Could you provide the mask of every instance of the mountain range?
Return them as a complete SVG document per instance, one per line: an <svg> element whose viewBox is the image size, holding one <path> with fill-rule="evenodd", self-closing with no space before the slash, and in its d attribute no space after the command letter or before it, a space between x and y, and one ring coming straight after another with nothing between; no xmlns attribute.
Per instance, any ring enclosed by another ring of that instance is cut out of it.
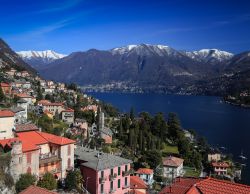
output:
<svg viewBox="0 0 250 194"><path fill-rule="evenodd" d="M65 57L67 55L57 53L54 51L50 50L47 50L43 51L20 51L16 53L22 58L22 59L33 67L37 69L37 70L58 59Z"/></svg>
<svg viewBox="0 0 250 194"><path fill-rule="evenodd" d="M83 52L76 52L72 53L67 56L50 51L38 52L34 51L24 52L17 52L25 61L38 70L41 75L46 78L69 83L74 82L82 86L90 85L95 86L102 86L117 83L121 86L128 87L132 86L141 88L145 90L150 89L154 91L164 87L164 91L172 91L176 92L184 90L195 93L203 88L203 91L208 91L213 94L213 91L220 91L218 84L218 80L229 80L236 75L241 75L242 72L249 70L250 64L250 52L245 52L235 55L229 52L223 51L216 49L204 49L197 51L184 51L175 49L168 46L162 45L138 44L140 45L130 45L122 47L114 48L110 50L101 50L93 49ZM223 87L223 91L228 87ZM53 57L48 57L53 54Z"/></svg>

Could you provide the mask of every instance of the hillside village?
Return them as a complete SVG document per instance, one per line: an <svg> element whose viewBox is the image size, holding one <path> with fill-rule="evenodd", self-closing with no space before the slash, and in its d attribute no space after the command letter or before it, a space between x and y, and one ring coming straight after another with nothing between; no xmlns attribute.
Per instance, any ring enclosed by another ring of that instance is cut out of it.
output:
<svg viewBox="0 0 250 194"><path fill-rule="evenodd" d="M176 114L170 112L167 121L161 113L152 116L147 113L135 114L133 109L128 114L121 114L112 106L82 93L78 86L74 84L59 83L49 80L45 80L30 70L18 69L6 63L0 63L0 153L0 193L20 193L24 194L35 193L80 193L103 194L111 193L118 194L177 193L232 193L236 190L240 193L250 193L250 187L232 182L240 178L241 168L236 167L232 160L218 150L211 150L204 140L192 131L183 130Z"/></svg>

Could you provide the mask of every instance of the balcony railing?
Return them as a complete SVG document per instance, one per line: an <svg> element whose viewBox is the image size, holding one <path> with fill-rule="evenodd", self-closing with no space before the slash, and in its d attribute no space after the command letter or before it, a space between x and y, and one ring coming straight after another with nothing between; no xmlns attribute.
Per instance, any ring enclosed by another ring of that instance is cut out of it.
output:
<svg viewBox="0 0 250 194"><path fill-rule="evenodd" d="M110 190L109 194L115 193L116 190L113 188L111 189Z"/></svg>
<svg viewBox="0 0 250 194"><path fill-rule="evenodd" d="M54 162L59 161L61 160L58 155L49 153L47 154L43 154L39 156L39 161L40 165L43 164Z"/></svg>
<svg viewBox="0 0 250 194"><path fill-rule="evenodd" d="M117 176L117 174L115 173L112 175L113 174L109 175L109 177L110 181L113 181Z"/></svg>
<svg viewBox="0 0 250 194"><path fill-rule="evenodd" d="M100 177L99 180L100 184L105 183L105 181L108 179L105 177Z"/></svg>
<svg viewBox="0 0 250 194"><path fill-rule="evenodd" d="M49 171L40 172L39 175L41 177L47 172L52 173L50 174L54 174L61 173L61 168L57 168L53 169Z"/></svg>
<svg viewBox="0 0 250 194"><path fill-rule="evenodd" d="M122 176L127 176L133 173L134 172L130 169L131 170L123 171L122 172Z"/></svg>
<svg viewBox="0 0 250 194"><path fill-rule="evenodd" d="M122 189L126 189L130 187L130 185L126 184L128 185L124 185L122 188Z"/></svg>

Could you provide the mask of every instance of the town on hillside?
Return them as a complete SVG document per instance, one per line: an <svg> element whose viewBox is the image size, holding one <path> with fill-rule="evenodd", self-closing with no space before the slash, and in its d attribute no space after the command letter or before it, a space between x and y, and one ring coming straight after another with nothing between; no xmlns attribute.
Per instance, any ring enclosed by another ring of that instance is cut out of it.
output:
<svg viewBox="0 0 250 194"><path fill-rule="evenodd" d="M18 70L14 68L1 69L0 86L0 193L7 194L17 193L26 194L42 193L46 194L61 193L114 194L152 194L157 193L164 194L171 193L175 194L226 193L250 193L250 186L239 184L241 175L242 165L234 163L231 157L220 149L212 149L203 138L191 130L184 130L181 125L176 113L170 113L166 120L161 112L153 116L144 112L137 115L132 107L130 113L120 113L114 106L102 102L92 97L82 93L77 84L66 84L44 79L27 70Z"/></svg>

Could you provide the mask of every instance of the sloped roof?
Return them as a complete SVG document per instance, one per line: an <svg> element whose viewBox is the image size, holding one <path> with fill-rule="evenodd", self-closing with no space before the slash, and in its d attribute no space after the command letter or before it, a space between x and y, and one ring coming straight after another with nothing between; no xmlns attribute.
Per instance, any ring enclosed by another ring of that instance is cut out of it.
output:
<svg viewBox="0 0 250 194"><path fill-rule="evenodd" d="M147 186L141 178L137 176L130 176L130 188L133 189L145 189L149 188Z"/></svg>
<svg viewBox="0 0 250 194"><path fill-rule="evenodd" d="M148 168L140 168L134 173L141 174L153 174L153 170Z"/></svg>
<svg viewBox="0 0 250 194"><path fill-rule="evenodd" d="M218 167L229 168L229 164L225 162L213 162L212 165L214 167Z"/></svg>
<svg viewBox="0 0 250 194"><path fill-rule="evenodd" d="M163 161L163 166L167 166L176 167L180 166L184 161L183 159L177 157L171 156L164 158Z"/></svg>
<svg viewBox="0 0 250 194"><path fill-rule="evenodd" d="M14 117L15 114L11 111L9 110L0 110L0 117Z"/></svg>
<svg viewBox="0 0 250 194"><path fill-rule="evenodd" d="M19 124L15 125L15 130L16 132L31 131L38 130L39 129L35 124L31 123L28 123L24 124Z"/></svg>
<svg viewBox="0 0 250 194"><path fill-rule="evenodd" d="M190 178L177 178L175 182L171 186L167 186L163 188L163 190L158 194L169 194L167 193L176 194L249 194L250 192L250 186L241 184L234 183L229 181L215 179L210 177L204 179Z"/></svg>
<svg viewBox="0 0 250 194"><path fill-rule="evenodd" d="M25 109L21 107L12 107L10 110L14 113L21 112L21 111L25 111Z"/></svg>
<svg viewBox="0 0 250 194"><path fill-rule="evenodd" d="M25 152L31 151L39 149L39 145L50 143L52 143L58 145L66 145L75 143L75 141L70 139L59 136L54 135L43 132L35 131L24 131L26 132L21 132L17 133L17 136L18 137L5 140L0 140L0 144L4 147L6 144L10 145L12 141L18 140L22 142L22 151Z"/></svg>
<svg viewBox="0 0 250 194"><path fill-rule="evenodd" d="M121 157L110 154L105 153L83 147L77 147L76 151L75 149L75 154L76 158L82 161L84 161L81 165L95 170L98 171L115 167L127 164L132 163L132 161Z"/></svg>
<svg viewBox="0 0 250 194"><path fill-rule="evenodd" d="M6 83L2 83L4 82L0 83L0 87L10 87L10 84Z"/></svg>
<svg viewBox="0 0 250 194"><path fill-rule="evenodd" d="M20 194L57 194L57 192L53 192L43 188L32 185L30 186L24 190L19 193Z"/></svg>

